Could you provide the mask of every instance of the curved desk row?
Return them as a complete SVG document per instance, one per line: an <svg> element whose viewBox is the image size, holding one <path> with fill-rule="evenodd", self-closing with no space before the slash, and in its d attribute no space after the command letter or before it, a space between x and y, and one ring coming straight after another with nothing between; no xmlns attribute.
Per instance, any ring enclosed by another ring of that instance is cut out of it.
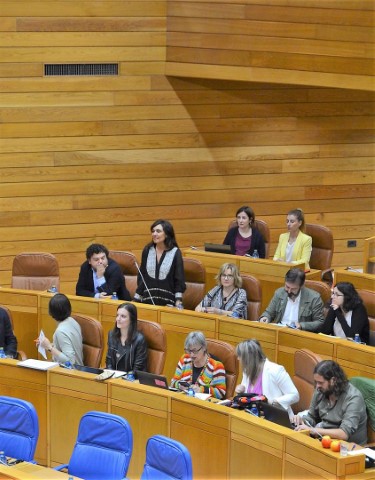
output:
<svg viewBox="0 0 375 480"><path fill-rule="evenodd" d="M45 372L31 371L17 367L15 360L0 360L0 379L2 391L7 394L12 393L23 398L27 395L36 405L42 429L46 428L47 438L41 436L39 443L46 442L44 446L47 453L48 465L54 466L68 461L75 442L79 420L85 412L92 410L106 411L121 415L129 421L133 430L134 450L128 474L129 478L139 478L144 464L146 440L157 433L173 437L186 445L192 455L194 479L207 479L260 479L294 479L299 478L344 479L364 471L364 456L343 457L339 454L322 448L320 442L300 432L295 432L262 419L211 402L205 402L177 393L116 379L101 383L95 381L92 374L64 369L56 367ZM14 385L13 390L6 380L11 378ZM45 402L38 401L38 396L44 396ZM43 388L36 388L36 380Z"/></svg>

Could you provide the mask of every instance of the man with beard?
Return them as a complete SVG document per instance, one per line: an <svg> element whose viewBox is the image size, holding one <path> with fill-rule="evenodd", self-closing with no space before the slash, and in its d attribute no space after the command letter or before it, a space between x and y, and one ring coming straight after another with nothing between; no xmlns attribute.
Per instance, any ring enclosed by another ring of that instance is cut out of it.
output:
<svg viewBox="0 0 375 480"><path fill-rule="evenodd" d="M309 430L312 436L320 436L328 435L331 437L362 445L367 442L367 421L366 406L362 395L359 390L349 383L343 370L337 363L331 360L324 360L316 365L314 369L314 379L316 388L307 414L302 416L298 415L294 416L294 423L297 425L296 430Z"/></svg>
<svg viewBox="0 0 375 480"><path fill-rule="evenodd" d="M78 281L76 287L76 295L79 296L101 298L105 297L110 298L114 291L117 293L118 299L123 300L132 300L126 286L124 276L119 265L113 259L109 258L109 254L108 250L104 245L98 244L91 244L86 251L86 260L81 266Z"/></svg>
<svg viewBox="0 0 375 480"><path fill-rule="evenodd" d="M285 286L277 289L270 303L259 319L260 322L269 323L276 323L298 329L314 332L319 332L324 322L323 303L319 293L313 290L304 287L305 279L305 273L301 270L297 268L292 268L286 273L285 280Z"/></svg>

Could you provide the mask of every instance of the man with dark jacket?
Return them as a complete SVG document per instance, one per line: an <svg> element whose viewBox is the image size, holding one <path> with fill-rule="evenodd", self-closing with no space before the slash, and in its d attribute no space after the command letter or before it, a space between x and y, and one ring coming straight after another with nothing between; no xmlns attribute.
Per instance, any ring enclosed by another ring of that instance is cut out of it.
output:
<svg viewBox="0 0 375 480"><path fill-rule="evenodd" d="M81 266L78 281L76 287L76 295L80 296L100 298L109 297L116 291L119 300L132 300L125 284L125 279L120 267L115 261L110 258L108 250L104 245L98 244L91 244L86 251L86 256L87 260Z"/></svg>

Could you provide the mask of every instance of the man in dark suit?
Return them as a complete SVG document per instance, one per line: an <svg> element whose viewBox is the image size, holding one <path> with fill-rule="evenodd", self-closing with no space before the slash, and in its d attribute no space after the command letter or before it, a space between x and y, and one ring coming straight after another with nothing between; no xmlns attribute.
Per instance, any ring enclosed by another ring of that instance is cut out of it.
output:
<svg viewBox="0 0 375 480"><path fill-rule="evenodd" d="M119 265L109 257L108 249L104 245L98 244L91 244L86 251L86 256L87 260L81 266L78 281L76 287L76 295L80 296L100 298L109 297L116 291L119 300L132 300L126 286L124 276Z"/></svg>
<svg viewBox="0 0 375 480"><path fill-rule="evenodd" d="M17 353L17 340L13 332L11 322L9 318L8 313L2 308L0 308L0 347L4 347L4 352L7 356L11 357L15 357Z"/></svg>

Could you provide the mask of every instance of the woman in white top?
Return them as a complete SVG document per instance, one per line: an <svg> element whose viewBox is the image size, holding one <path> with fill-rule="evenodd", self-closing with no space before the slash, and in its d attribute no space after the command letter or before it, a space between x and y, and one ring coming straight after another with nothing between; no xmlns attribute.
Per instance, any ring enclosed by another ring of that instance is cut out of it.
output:
<svg viewBox="0 0 375 480"><path fill-rule="evenodd" d="M289 375L283 366L277 364L269 361L264 353L257 339L250 339L239 343L236 348L236 353L241 364L243 372L243 376L241 384L236 387L236 394L247 393L254 393L260 395L264 395L267 399L268 403L282 407L288 411L290 418L294 415L291 406L299 400L299 394Z"/></svg>
<svg viewBox="0 0 375 480"><path fill-rule="evenodd" d="M310 269L309 265L312 249L312 238L304 233L303 232L305 224L304 215L302 209L295 209L288 212L287 217L287 226L288 232L280 235L278 245L273 260L282 261L295 264L304 262L306 270Z"/></svg>

